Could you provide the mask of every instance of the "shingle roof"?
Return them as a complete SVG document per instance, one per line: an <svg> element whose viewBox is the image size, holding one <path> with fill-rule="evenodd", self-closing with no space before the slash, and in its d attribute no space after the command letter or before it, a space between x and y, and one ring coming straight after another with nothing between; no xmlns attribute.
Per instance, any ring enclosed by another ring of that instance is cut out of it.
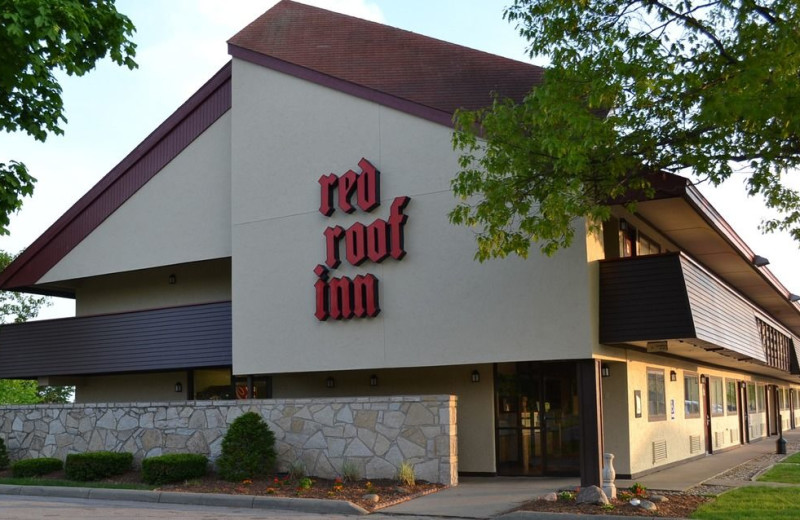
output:
<svg viewBox="0 0 800 520"><path fill-rule="evenodd" d="M297 67L299 75L304 70L319 73L318 81L323 82L325 76L420 105L451 116L457 108L474 109L489 106L493 93L520 101L533 85L541 83L544 69L533 65L505 58L388 26L290 1L283 0L229 40L229 51L234 57L258 61L258 55L271 60L260 63L267 66L282 64Z"/></svg>

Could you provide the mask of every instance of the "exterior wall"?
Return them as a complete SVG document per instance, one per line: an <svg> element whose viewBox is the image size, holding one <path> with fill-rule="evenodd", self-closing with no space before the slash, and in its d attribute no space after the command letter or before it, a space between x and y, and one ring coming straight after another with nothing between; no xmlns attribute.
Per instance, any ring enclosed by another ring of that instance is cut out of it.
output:
<svg viewBox="0 0 800 520"><path fill-rule="evenodd" d="M481 264L472 259L476 248L473 231L449 224L446 213L457 203L450 192L450 181L458 169L457 154L451 150L451 129L317 85L234 59L232 151L233 239L233 370L235 374L296 372L446 365L542 359L586 359L593 342L590 307L585 290L589 283L584 241L550 259L534 253L528 260L509 259ZM314 317L314 267L325 260L324 228L387 218L391 201L397 196L410 196L405 231L406 258L353 267L346 263L331 273L335 276L373 273L380 281L381 314L374 318L321 322ZM320 176L355 169L363 156L381 171L381 206L369 214L359 211L349 216L338 209L329 219L320 213Z"/></svg>
<svg viewBox="0 0 800 520"><path fill-rule="evenodd" d="M171 266L84 279L76 282L76 316L83 316L215 302L231 300L231 260L222 259ZM176 284L169 284L169 275L176 275Z"/></svg>
<svg viewBox="0 0 800 520"><path fill-rule="evenodd" d="M488 364L430 368L293 374L273 375L273 396L277 398L294 398L319 396L376 395L403 395L416 392L428 394L445 393L457 396L459 425L458 447L460 472L492 473L496 471L494 428L494 395L493 366ZM480 372L480 383L471 383L471 374L476 368ZM372 374L378 376L378 387L369 387L369 379ZM336 387L326 389L325 380L330 376L334 378Z"/></svg>
<svg viewBox="0 0 800 520"><path fill-rule="evenodd" d="M235 402L201 401L186 403L150 403L82 405L8 406L0 414L0 431L4 435L11 459L46 457L65 458L68 453L103 450L132 452L137 463L146 457L170 453L188 452L206 454L214 461L220 453L222 440L230 424L243 413L250 411L260 413L275 434L279 470L287 470L290 464L301 461L309 475L330 478L340 475L344 461L357 465L365 478L393 478L402 461L412 463L417 478L452 485L457 484L456 423L456 398L451 395L353 398L252 400Z"/></svg>
<svg viewBox="0 0 800 520"><path fill-rule="evenodd" d="M112 273L231 256L231 208L230 185L231 152L230 141L231 115L227 112L128 200L38 281L43 282L60 281Z"/></svg>
<svg viewBox="0 0 800 520"><path fill-rule="evenodd" d="M601 379L603 411L603 452L614 454L615 458L613 464L618 473L627 473L623 468L629 468L631 464L631 437L633 432L630 424L634 417L633 406L633 393L629 388L628 376L625 364L614 362L604 362L609 366L610 376Z"/></svg>
<svg viewBox="0 0 800 520"><path fill-rule="evenodd" d="M185 401L187 384L186 377L186 372L167 372L106 376L93 376L81 377L68 384L76 385L74 400L77 403L102 403L163 401ZM184 391L180 393L173 391L177 382L181 383Z"/></svg>

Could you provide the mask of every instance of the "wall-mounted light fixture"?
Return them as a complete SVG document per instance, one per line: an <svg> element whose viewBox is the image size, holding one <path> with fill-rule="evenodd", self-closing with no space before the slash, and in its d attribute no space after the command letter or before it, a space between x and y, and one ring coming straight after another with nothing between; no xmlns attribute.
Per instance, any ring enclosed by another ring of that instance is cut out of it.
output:
<svg viewBox="0 0 800 520"><path fill-rule="evenodd" d="M480 382L480 374L478 370L473 370L471 374L471 381L472 383L476 383Z"/></svg>
<svg viewBox="0 0 800 520"><path fill-rule="evenodd" d="M619 229L623 231L626 231L628 228L628 224L626 220L624 219L620 219L619 222Z"/></svg>
<svg viewBox="0 0 800 520"><path fill-rule="evenodd" d="M183 387L181 382L180 381L175 383L174 390L176 393L180 393L183 391Z"/></svg>
<svg viewBox="0 0 800 520"><path fill-rule="evenodd" d="M706 382L706 377L705 375L701 375L700 378L700 382L701 384L705 384Z"/></svg>
<svg viewBox="0 0 800 520"><path fill-rule="evenodd" d="M373 387L378 386L378 378L376 374L372 374L369 379L369 385Z"/></svg>
<svg viewBox="0 0 800 520"><path fill-rule="evenodd" d="M601 367L601 377L610 377L610 367L606 364L602 364Z"/></svg>
<svg viewBox="0 0 800 520"><path fill-rule="evenodd" d="M335 386L335 379L331 376L329 376L325 381L326 387L329 388L334 388Z"/></svg>
<svg viewBox="0 0 800 520"><path fill-rule="evenodd" d="M792 302L796 302L800 301L800 295L799 295L791 293L788 296L789 301Z"/></svg>
<svg viewBox="0 0 800 520"><path fill-rule="evenodd" d="M670 372L670 381L673 382L677 381L677 375L676 371L672 370Z"/></svg>
<svg viewBox="0 0 800 520"><path fill-rule="evenodd" d="M177 280L176 275L174 274L170 274L168 278L168 282L171 286L172 285L176 284Z"/></svg>
<svg viewBox="0 0 800 520"><path fill-rule="evenodd" d="M766 258L762 256L758 255L755 255L752 260L753 265L757 267L763 267L770 264L770 261Z"/></svg>

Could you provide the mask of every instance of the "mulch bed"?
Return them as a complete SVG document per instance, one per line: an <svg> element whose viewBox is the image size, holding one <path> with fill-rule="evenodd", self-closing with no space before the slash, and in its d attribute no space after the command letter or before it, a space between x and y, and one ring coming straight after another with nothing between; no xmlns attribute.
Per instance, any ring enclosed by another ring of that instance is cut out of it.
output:
<svg viewBox="0 0 800 520"><path fill-rule="evenodd" d="M310 479L311 487L301 487L300 480L277 474L261 479L245 480L241 482L229 482L218 479L213 473L202 478L190 480L182 483L162 485L157 490L167 492L218 493L224 494L346 500L358 505L371 512L443 489L443 485L419 481L413 486L400 486L395 480L387 479L348 481L323 479L314 477ZM105 479L101 482L125 484L143 484L140 471L131 471L124 474ZM66 479L63 470L41 477L43 479ZM0 471L0 478L11 477L10 470ZM367 495L377 495L377 501L373 498L363 498Z"/></svg>
<svg viewBox="0 0 800 520"><path fill-rule="evenodd" d="M663 517L686 518L702 504L712 499L712 497L692 494L674 493L664 494L669 501L658 503L656 511L647 511L639 507L631 505L628 500L610 499L610 503L613 507L588 504L578 504L573 500L560 499L554 502L549 502L541 499L528 502L517 510L562 513L567 513L587 515L610 515L640 517Z"/></svg>

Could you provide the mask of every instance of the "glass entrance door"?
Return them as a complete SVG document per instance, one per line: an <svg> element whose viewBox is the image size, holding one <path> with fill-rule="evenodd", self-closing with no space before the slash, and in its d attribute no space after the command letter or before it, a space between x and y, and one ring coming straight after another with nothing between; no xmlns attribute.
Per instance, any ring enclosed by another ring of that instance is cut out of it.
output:
<svg viewBox="0 0 800 520"><path fill-rule="evenodd" d="M577 475L579 471L579 424L577 396L577 376L575 364L569 363L529 363L498 363L496 381L496 428L498 473L505 475L537 475L554 474Z"/></svg>

